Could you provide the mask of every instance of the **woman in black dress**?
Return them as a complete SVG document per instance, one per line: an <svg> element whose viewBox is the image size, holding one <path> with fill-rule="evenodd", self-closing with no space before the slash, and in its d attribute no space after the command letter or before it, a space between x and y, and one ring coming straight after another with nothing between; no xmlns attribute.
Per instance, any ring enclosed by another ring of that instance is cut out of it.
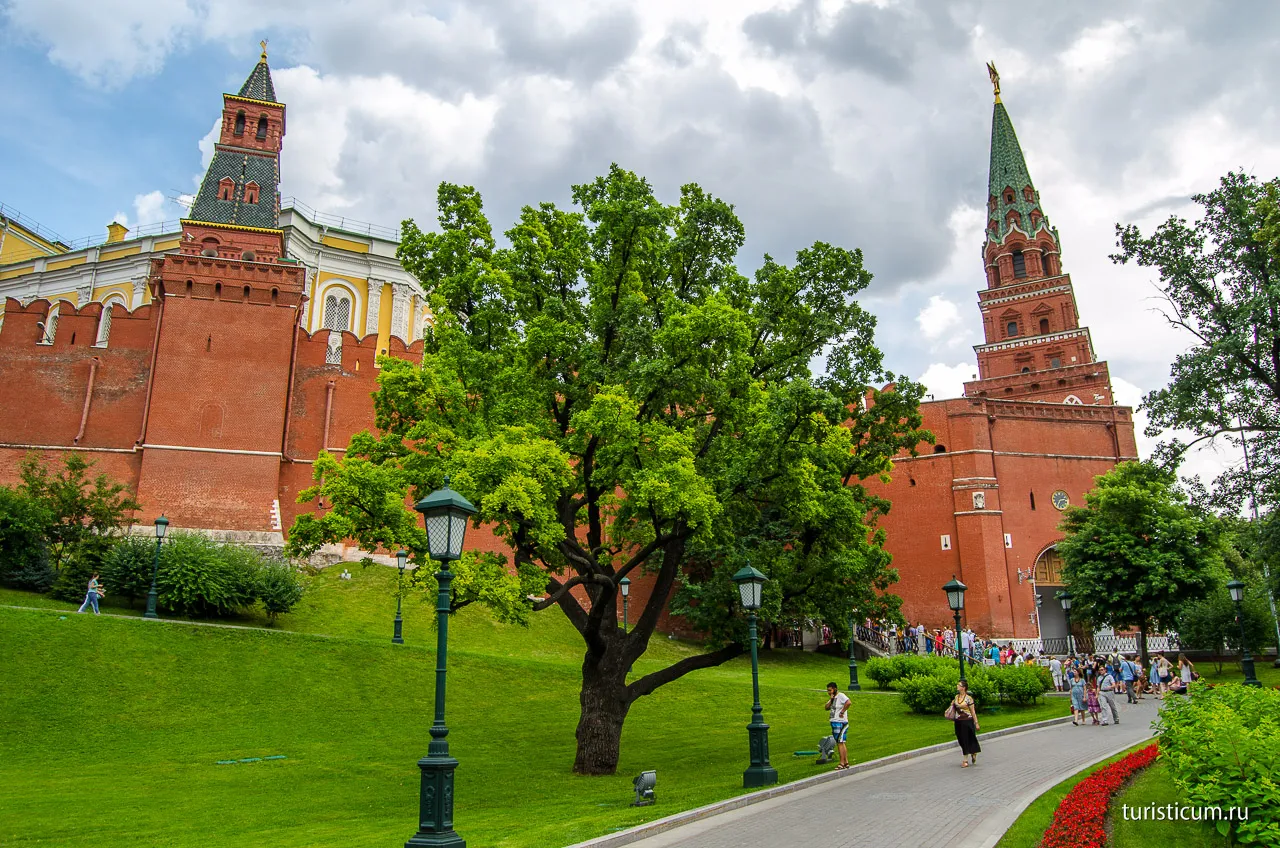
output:
<svg viewBox="0 0 1280 848"><path fill-rule="evenodd" d="M968 767L971 763L976 765L976 756L981 750L976 733L980 729L975 702L968 692L967 684L964 680L957 682L957 694L951 705L960 716L954 721L956 737L966 759L962 759L962 767Z"/></svg>

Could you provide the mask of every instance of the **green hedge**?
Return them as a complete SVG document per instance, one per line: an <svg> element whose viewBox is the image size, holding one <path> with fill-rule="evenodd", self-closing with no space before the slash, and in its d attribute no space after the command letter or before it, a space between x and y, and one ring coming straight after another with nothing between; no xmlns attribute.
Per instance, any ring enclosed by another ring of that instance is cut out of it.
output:
<svg viewBox="0 0 1280 848"><path fill-rule="evenodd" d="M914 654L899 654L888 658L873 657L860 667L863 674L873 680L879 689L890 689L895 681L906 677L923 675L927 676L947 668L954 669L958 680L958 662L955 658L928 656L921 656Z"/></svg>
<svg viewBox="0 0 1280 848"><path fill-rule="evenodd" d="M998 689L1000 700L1008 699L1017 704L1024 705L1034 704L1046 691L1052 688L1052 678L1047 668L1038 666L1016 665L999 665L985 668L986 672L992 677Z"/></svg>
<svg viewBox="0 0 1280 848"><path fill-rule="evenodd" d="M913 712L924 714L940 715L955 696L959 673L958 665L938 669L927 675L914 675L896 680L893 687L901 692L904 704ZM998 697L998 689L995 681L983 667L970 667L965 671L970 693L979 708L986 708L995 703Z"/></svg>
<svg viewBox="0 0 1280 848"><path fill-rule="evenodd" d="M1194 683L1189 698L1166 698L1157 726L1161 752L1178 787L1184 791L1190 803L1209 807L1248 808L1248 821L1218 821L1215 825L1222 835L1230 834L1236 842L1251 845L1280 845L1280 691L1230 684L1210 687L1202 683Z"/></svg>

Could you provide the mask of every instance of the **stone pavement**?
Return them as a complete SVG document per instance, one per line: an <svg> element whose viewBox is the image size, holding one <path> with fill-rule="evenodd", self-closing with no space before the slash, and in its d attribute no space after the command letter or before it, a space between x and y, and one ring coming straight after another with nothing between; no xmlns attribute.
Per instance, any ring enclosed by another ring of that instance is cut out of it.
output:
<svg viewBox="0 0 1280 848"><path fill-rule="evenodd" d="M859 846L922 848L990 848L1035 798L1075 772L1154 735L1151 726L1160 703L1150 698L1128 707L1120 697L1121 725L1108 727L1074 726L1069 722L980 741L983 749L976 767L961 768L959 746L831 780L741 808L709 816L636 840L625 840L626 834L602 838L583 845L631 845L640 848L751 848L755 846L820 846L824 848L853 848ZM856 748L856 729L851 727L849 747ZM861 729L874 734L874 726Z"/></svg>

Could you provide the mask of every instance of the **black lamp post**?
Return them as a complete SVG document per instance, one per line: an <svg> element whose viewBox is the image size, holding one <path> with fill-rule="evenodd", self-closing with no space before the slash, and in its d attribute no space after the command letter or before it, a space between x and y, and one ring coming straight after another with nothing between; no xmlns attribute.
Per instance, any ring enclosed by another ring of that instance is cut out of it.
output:
<svg viewBox="0 0 1280 848"><path fill-rule="evenodd" d="M157 605L157 579L160 548L167 531L169 520L162 515L155 520L156 546L153 559L153 574L150 589L148 593L146 610L143 618L159 619L156 609Z"/></svg>
<svg viewBox="0 0 1280 848"><path fill-rule="evenodd" d="M397 609L394 624L394 631L392 640L393 644L403 644L401 607L403 590L404 571L409 552L400 549L396 554L398 570L397 599Z"/></svg>
<svg viewBox="0 0 1280 848"><path fill-rule="evenodd" d="M964 607L964 594L967 589L966 585L956 579L954 574L952 580L942 587L947 596L949 606L953 613L955 622L955 633L960 634L961 618L961 613ZM964 652L958 650L960 670L960 680L965 682L967 686Z"/></svg>
<svg viewBox="0 0 1280 848"><path fill-rule="evenodd" d="M764 723L759 694L757 639L757 619L756 612L761 606L762 588L768 577L749 565L744 565L732 578L739 590L742 607L749 613L753 688L752 720L748 727L751 763L744 773L743 786L749 788L771 785L778 781L777 771L770 766L768 740L769 725Z"/></svg>
<svg viewBox="0 0 1280 848"><path fill-rule="evenodd" d="M860 685L858 681L858 668L855 653L856 621L856 617L854 613L850 613L850 620L849 653L849 689L852 691L860 691Z"/></svg>
<svg viewBox="0 0 1280 848"><path fill-rule="evenodd" d="M1067 640L1068 656L1075 657L1073 637L1071 626L1070 613L1072 602L1072 594L1065 590L1057 594L1059 599L1065 616L1067 632Z"/></svg>
<svg viewBox="0 0 1280 848"><path fill-rule="evenodd" d="M1261 683L1256 677L1253 659L1248 649L1243 618L1243 612L1242 603L1244 595L1245 584L1237 579L1233 579L1227 583L1229 593L1236 606L1238 624L1240 629L1241 647L1242 656L1241 661L1242 667L1245 677L1244 685L1249 686L1260 687Z"/></svg>
<svg viewBox="0 0 1280 848"><path fill-rule="evenodd" d="M630 586L631 582L629 578L624 576L619 582L620 590L623 602L623 626L624 634L628 633L628 602ZM632 664L628 665L628 673L632 672Z"/></svg>
<svg viewBox="0 0 1280 848"><path fill-rule="evenodd" d="M421 773L420 800L420 824L418 832L405 844L405 848L428 846L435 848L465 848L465 842L453 828L454 800L454 772L459 762L449 755L445 719L448 617L450 612L452 574L448 565L461 556L468 518L477 510L468 500L449 488L449 478L445 477L445 488L434 491L416 504L415 509L423 514L427 536L429 556L442 564L436 575L439 589L437 598L438 636L436 658L435 711L428 754L418 762Z"/></svg>

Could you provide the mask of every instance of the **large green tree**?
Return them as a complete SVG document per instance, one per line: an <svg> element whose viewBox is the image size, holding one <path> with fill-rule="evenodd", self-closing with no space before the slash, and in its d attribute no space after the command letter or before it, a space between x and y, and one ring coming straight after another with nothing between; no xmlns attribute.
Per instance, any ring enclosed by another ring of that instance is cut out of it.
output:
<svg viewBox="0 0 1280 848"><path fill-rule="evenodd" d="M1190 436L1170 439L1161 444L1156 457L1171 466L1194 444L1223 437L1238 447L1247 437L1252 466L1233 465L1216 481L1215 498L1222 506L1237 510L1257 485L1262 506L1280 505L1280 205L1280 179L1264 183L1247 174L1232 172L1223 177L1215 190L1192 197L1202 212L1193 223L1175 215L1145 237L1135 225L1117 226L1118 250L1112 260L1156 269L1169 323L1187 334L1191 346L1174 361L1168 386L1147 394L1142 403L1150 415L1146 433L1154 438L1176 430Z"/></svg>
<svg viewBox="0 0 1280 848"><path fill-rule="evenodd" d="M860 483L889 474L892 456L921 442L920 385L899 379L894 391L875 391L888 375L873 339L875 320L854 299L871 281L860 252L815 242L788 267L767 256L754 276L743 276L733 265L745 233L731 206L691 184L683 187L678 204L663 204L645 180L614 165L606 175L572 189L575 212L547 203L525 208L498 248L476 190L444 183L438 191L439 232L405 222L399 258L431 293L435 320L421 366L384 357L375 402L378 435L356 435L342 461L322 457L308 499L322 494L331 509L296 521L289 543L298 552L347 536L367 545L407 545L421 561L425 545L405 501L440 486L445 476L479 508L475 523L492 529L511 555L477 554L462 562L454 607L480 600L516 621L532 610L559 609L585 641L575 772L606 775L616 770L622 726L632 702L692 671L720 664L742 652L746 631L729 576L747 561L768 574L764 619L803 616L843 622L852 607L872 615L892 614L899 600L885 592L896 578L874 520L890 506ZM628 668L642 655L668 604L711 638L706 651L628 681ZM648 574L649 591L628 634L619 627L619 580Z"/></svg>
<svg viewBox="0 0 1280 848"><path fill-rule="evenodd" d="M1067 536L1056 546L1064 561L1063 577L1073 597L1072 617L1092 624L1139 628L1143 662L1147 661L1146 634L1154 627L1173 628L1184 605L1204 598L1214 585L1223 582L1223 542L1220 524L1213 516L1193 508L1176 485L1176 474L1151 462L1127 462L1098 477L1094 489L1085 495L1085 506L1067 508L1060 526Z"/></svg>

